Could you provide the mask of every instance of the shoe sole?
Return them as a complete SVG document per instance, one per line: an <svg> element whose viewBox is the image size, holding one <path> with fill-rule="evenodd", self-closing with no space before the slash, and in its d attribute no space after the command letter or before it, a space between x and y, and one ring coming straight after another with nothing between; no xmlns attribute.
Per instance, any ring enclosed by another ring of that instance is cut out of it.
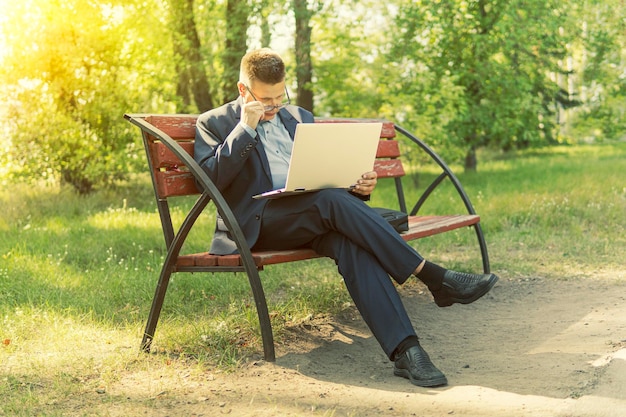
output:
<svg viewBox="0 0 626 417"><path fill-rule="evenodd" d="M498 280L497 276L492 274L491 278L489 279L488 284L483 291L481 291L468 298L455 298L451 297L439 300L435 300L436 304L440 307L445 307L453 305L455 303L464 304L468 304L472 303L480 298L486 294L491 290Z"/></svg>
<svg viewBox="0 0 626 417"><path fill-rule="evenodd" d="M394 368L394 375L408 379L409 379L411 383L417 386L424 387L433 387L444 386L448 384L447 377L443 376L439 378L435 378L430 380L420 380L413 378L408 370L402 369Z"/></svg>

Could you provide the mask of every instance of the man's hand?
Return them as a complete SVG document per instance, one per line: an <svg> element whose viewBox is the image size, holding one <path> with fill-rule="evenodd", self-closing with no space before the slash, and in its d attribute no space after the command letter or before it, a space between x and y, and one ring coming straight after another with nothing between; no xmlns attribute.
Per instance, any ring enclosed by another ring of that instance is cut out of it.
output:
<svg viewBox="0 0 626 417"><path fill-rule="evenodd" d="M354 193L366 196L370 195L373 191L377 183L377 173L374 171L364 173L361 177L357 182L353 190Z"/></svg>
<svg viewBox="0 0 626 417"><path fill-rule="evenodd" d="M243 104L241 112L241 122L253 129L255 129L265 113L264 105L258 101L252 101L247 103Z"/></svg>

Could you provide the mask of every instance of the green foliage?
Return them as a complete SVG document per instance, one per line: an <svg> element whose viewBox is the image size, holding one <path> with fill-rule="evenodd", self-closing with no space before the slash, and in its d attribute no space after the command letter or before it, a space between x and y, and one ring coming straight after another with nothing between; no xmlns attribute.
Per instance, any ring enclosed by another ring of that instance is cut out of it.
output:
<svg viewBox="0 0 626 417"><path fill-rule="evenodd" d="M467 0L375 1L332 0L307 2L312 24L311 54L313 66L312 80L300 88L313 89L315 113L320 116L389 118L428 141L449 162L464 161L466 168L475 167L477 150L486 147L503 150L520 149L552 143L603 140L623 137L626 126L624 59L626 36L624 10L620 0L597 1L579 0L540 2ZM7 3L0 18L0 175L67 183L82 194L116 183L143 165L138 132L121 118L124 112L197 112L235 97L233 64L246 47L274 45L288 62L290 90L294 94L298 59L292 51L294 3L277 0L255 0L234 17L241 24L228 23L227 9L246 2L175 0L120 1L27 0ZM237 39L224 36L234 24L239 28ZM418 163L418 155L408 155Z"/></svg>
<svg viewBox="0 0 626 417"><path fill-rule="evenodd" d="M581 20L582 36L574 41L572 48L573 58L581 70L575 76L575 81L581 85L581 98L583 105L572 114L571 129L566 129L565 133L576 138L591 140L620 139L626 130L626 77L624 77L624 62L626 62L626 10L621 2L615 0L583 2L580 10Z"/></svg>
<svg viewBox="0 0 626 417"><path fill-rule="evenodd" d="M559 28L571 26L569 17L565 12L567 5L560 2L494 2L455 0L404 2L396 20L400 36L396 38L388 58L404 70L400 73L401 87L396 92L407 103L407 125L420 131L425 126L438 125L442 128L428 136L435 144L452 143L454 147L470 153L480 147L488 145L498 149L521 148L554 140L556 102L561 99L558 85L548 79L548 74L563 72L557 62L565 57L565 46L570 38L559 34ZM434 108L436 112L430 113L428 108Z"/></svg>
<svg viewBox="0 0 626 417"><path fill-rule="evenodd" d="M168 62L168 50L159 48L154 40L159 37L159 16L154 14L156 4L102 4L87 2L32 0L13 5L5 18L4 37L12 40L10 54L5 55L0 75L0 91L4 97L12 97L5 107L4 128L10 140L3 164L9 164L14 174L37 180L41 177L70 184L82 194L125 177L135 169L137 135L121 118L125 111L167 110L172 85L162 73L167 66L156 66L153 58L160 55ZM30 36L12 39L13 33L27 27Z"/></svg>
<svg viewBox="0 0 626 417"><path fill-rule="evenodd" d="M316 115L321 116L346 117L370 117L375 118L383 116L382 111L386 104L386 100L390 99L386 85L393 82L393 77L382 78L384 58L374 46L383 44L386 34L375 24L367 24L373 14L380 18L379 22L383 22L388 13L376 0L355 3L330 2L312 19L313 35L312 55L316 58L313 63L314 73L313 89L316 96Z"/></svg>

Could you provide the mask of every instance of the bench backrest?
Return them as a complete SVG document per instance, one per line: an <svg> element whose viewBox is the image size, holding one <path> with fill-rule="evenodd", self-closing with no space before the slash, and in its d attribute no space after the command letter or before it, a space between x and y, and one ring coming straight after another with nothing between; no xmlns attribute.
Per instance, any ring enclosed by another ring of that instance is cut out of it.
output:
<svg viewBox="0 0 626 417"><path fill-rule="evenodd" d="M165 199L174 196L190 195L199 193L193 176L186 168L181 160L162 143L154 137L148 134L144 134L144 140L156 191L158 198ZM374 168L380 178L399 178L406 175L400 158L400 151L395 129L394 124L384 120ZM167 134L192 156L194 149L196 115L153 115L146 117L146 121ZM322 118L316 119L316 123L343 123L373 121L369 119L329 119Z"/></svg>

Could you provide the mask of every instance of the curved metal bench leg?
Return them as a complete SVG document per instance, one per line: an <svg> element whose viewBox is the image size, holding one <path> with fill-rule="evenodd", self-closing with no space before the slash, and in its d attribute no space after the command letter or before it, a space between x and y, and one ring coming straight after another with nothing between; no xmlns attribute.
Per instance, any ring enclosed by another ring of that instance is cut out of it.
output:
<svg viewBox="0 0 626 417"><path fill-rule="evenodd" d="M275 362L275 352L272 325L270 319L266 300L258 271L255 267L251 269L246 268L246 270L254 298L259 321L264 352L264 359L268 362Z"/></svg>
<svg viewBox="0 0 626 417"><path fill-rule="evenodd" d="M487 247L482 229L479 222L473 226L475 230L477 236L478 242L480 248L483 266L484 273L486 274L490 273L490 264L488 252Z"/></svg>
<svg viewBox="0 0 626 417"><path fill-rule="evenodd" d="M141 344L141 349L146 353L150 352L151 345L162 308L170 277L172 273L173 268L170 261L170 263L165 263L162 269L153 300L151 308L145 329Z"/></svg>
<svg viewBox="0 0 626 417"><path fill-rule="evenodd" d="M249 271L246 271L253 294L261 331L264 353L264 359L269 362L275 362L275 353L273 333L267 305L258 270L255 268ZM149 353L156 329L162 308L170 278L174 267L168 263L164 265L156 289L151 308L144 332L141 344L141 348L144 352Z"/></svg>

